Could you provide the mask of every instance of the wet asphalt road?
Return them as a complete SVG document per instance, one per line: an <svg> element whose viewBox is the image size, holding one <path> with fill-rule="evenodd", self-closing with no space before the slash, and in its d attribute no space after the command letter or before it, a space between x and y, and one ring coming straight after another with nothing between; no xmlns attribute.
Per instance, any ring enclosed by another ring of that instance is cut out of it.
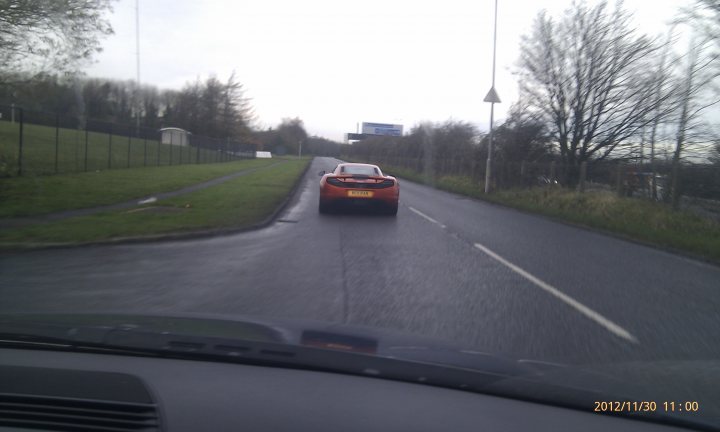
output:
<svg viewBox="0 0 720 432"><path fill-rule="evenodd" d="M720 268L703 263L505 208L460 197L405 181L401 182L401 206L396 218L362 212L318 215L318 170L331 170L338 161L330 158L316 158L295 198L273 226L258 231L207 239L149 244L121 245L32 252L0 256L0 312L107 311L140 313L197 312L297 318L381 327L453 341L465 347L515 356L573 363L646 359L718 359L720 353Z"/></svg>

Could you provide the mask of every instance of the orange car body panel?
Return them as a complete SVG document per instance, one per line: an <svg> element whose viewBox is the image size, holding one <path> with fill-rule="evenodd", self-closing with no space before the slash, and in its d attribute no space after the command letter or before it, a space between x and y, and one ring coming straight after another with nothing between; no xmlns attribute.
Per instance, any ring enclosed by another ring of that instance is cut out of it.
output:
<svg viewBox="0 0 720 432"><path fill-rule="evenodd" d="M348 164L340 164L333 173L324 174L320 182L320 197L321 201L330 204L337 202L344 201L366 200L383 203L389 206L397 206L399 199L399 183L395 177L383 175L381 170L376 165L346 163ZM376 168L380 174L370 176L367 178L355 178L349 174L340 173L342 166L363 166ZM395 183L392 187L378 188L370 186L385 180L391 180ZM357 191L365 191L371 193L372 197L355 196L349 196ZM344 186L335 186L327 182L327 180L334 177L341 181Z"/></svg>

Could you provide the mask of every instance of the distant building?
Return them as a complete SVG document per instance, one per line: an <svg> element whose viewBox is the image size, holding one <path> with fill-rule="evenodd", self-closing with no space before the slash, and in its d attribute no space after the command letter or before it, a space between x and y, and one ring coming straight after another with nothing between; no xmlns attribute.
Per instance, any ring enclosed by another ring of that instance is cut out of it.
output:
<svg viewBox="0 0 720 432"><path fill-rule="evenodd" d="M180 128L168 127L160 129L161 135L161 144L169 144L181 146L189 146L189 135L192 133Z"/></svg>

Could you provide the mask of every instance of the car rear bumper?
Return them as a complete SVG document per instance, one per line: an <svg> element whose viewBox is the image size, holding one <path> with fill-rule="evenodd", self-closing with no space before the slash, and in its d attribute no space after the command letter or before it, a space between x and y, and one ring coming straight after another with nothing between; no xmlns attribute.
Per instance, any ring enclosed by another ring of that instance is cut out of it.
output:
<svg viewBox="0 0 720 432"><path fill-rule="evenodd" d="M400 190L397 186L383 189L365 189L343 188L326 184L325 186L320 189L320 201L322 205L329 206L358 207L374 207L397 208ZM363 191L372 193L372 197L353 197L349 196L349 191Z"/></svg>
<svg viewBox="0 0 720 432"><path fill-rule="evenodd" d="M366 190L372 193L372 197L352 197L348 196L348 192L361 189L339 188L327 185L321 189L320 199L324 204L331 205L348 205L359 206L376 205L380 204L392 207L397 205L399 197L399 190L396 186L385 189Z"/></svg>

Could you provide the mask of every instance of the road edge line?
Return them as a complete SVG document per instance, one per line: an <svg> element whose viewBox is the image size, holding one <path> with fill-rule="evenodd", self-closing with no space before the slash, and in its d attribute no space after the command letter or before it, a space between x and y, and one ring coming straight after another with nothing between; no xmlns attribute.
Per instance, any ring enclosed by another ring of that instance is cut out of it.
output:
<svg viewBox="0 0 720 432"><path fill-rule="evenodd" d="M409 207L407 208L416 214L430 222L439 226L444 229L447 227L443 224L431 217L418 210L411 206L407 206Z"/></svg>
<svg viewBox="0 0 720 432"><path fill-rule="evenodd" d="M516 265L505 259L488 248L478 243L473 243L474 247L512 270L516 273L533 283L540 288L562 301L615 335L632 343L639 344L638 339L629 332L623 328L592 309L579 302L573 298L543 281Z"/></svg>

